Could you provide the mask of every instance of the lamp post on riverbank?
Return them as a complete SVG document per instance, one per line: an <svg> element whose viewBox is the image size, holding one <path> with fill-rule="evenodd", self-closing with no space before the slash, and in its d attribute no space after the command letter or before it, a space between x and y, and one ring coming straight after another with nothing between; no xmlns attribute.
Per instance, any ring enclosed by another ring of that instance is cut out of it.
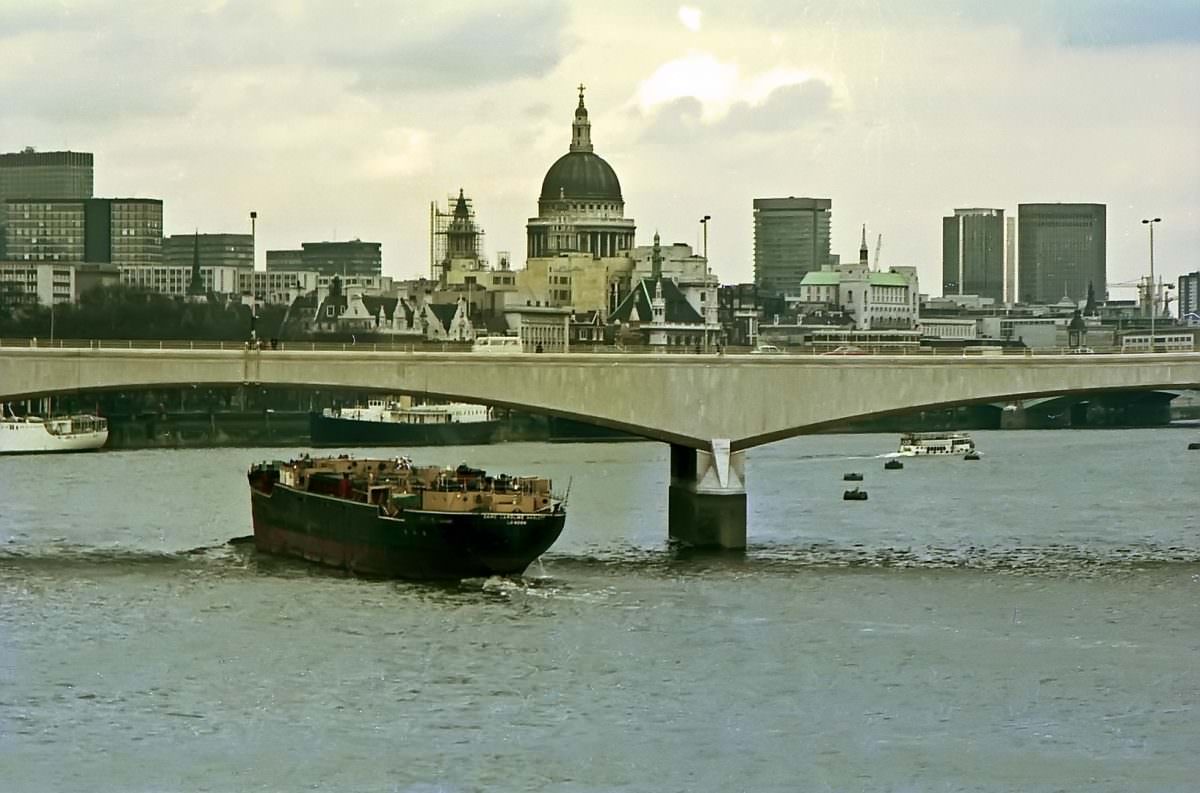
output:
<svg viewBox="0 0 1200 793"><path fill-rule="evenodd" d="M1150 307L1150 352L1156 351L1155 336L1157 301L1157 291L1154 272L1154 225L1160 223L1162 219L1157 217L1152 219L1144 219L1140 222L1149 226L1150 264L1150 280L1148 292L1148 296Z"/></svg>
<svg viewBox="0 0 1200 793"><path fill-rule="evenodd" d="M252 209L250 212L250 271L252 272L258 269L258 213Z"/></svg>

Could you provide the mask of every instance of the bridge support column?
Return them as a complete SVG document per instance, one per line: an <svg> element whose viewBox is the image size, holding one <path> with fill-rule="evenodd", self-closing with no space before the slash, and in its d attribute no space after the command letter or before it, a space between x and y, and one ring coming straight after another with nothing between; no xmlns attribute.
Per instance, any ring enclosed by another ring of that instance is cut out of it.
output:
<svg viewBox="0 0 1200 793"><path fill-rule="evenodd" d="M728 439L714 439L706 452L675 444L671 444L671 477L669 489L668 518L670 537L696 547L728 549L744 549L746 545L747 500L745 488L744 451L732 452Z"/></svg>
<svg viewBox="0 0 1200 793"><path fill-rule="evenodd" d="M1002 410L1001 415L1001 429L1011 430L1020 429L1026 429L1028 421L1024 401L1018 400L1006 404Z"/></svg>

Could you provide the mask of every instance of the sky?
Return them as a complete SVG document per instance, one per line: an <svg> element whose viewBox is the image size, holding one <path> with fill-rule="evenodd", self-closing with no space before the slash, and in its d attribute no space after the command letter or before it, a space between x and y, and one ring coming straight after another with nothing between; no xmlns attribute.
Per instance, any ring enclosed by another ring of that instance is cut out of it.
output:
<svg viewBox="0 0 1200 793"><path fill-rule="evenodd" d="M1168 279L1200 267L1200 0L1009 0L1003 3L962 0L676 3L647 0L400 3L381 0L138 0L0 0L0 151L66 149L94 152L96 195L163 198L165 233L249 231L249 211L258 211L258 253L307 241L357 238L382 242L385 274L407 278L429 273L429 204L463 188L473 199L489 254L508 249L522 266L526 220L534 215L543 175L568 146L577 84L585 83L595 150L615 168L641 245L659 231L665 241L700 243L699 218L708 214L710 263L724 283L753 280L753 198L791 195L832 198L833 252L856 258L863 223L873 250L881 234L880 265L917 265L923 292L940 293L941 218L957 207L1000 207L1013 214L1023 201L1107 203L1109 283L1130 282L1148 269L1147 217L1162 217L1155 231L1155 270Z"/></svg>

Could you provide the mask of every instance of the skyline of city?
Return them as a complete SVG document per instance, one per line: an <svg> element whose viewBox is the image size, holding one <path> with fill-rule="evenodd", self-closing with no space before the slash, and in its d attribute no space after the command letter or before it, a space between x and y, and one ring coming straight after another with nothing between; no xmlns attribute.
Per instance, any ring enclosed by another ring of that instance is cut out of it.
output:
<svg viewBox="0 0 1200 793"><path fill-rule="evenodd" d="M637 244L646 244L654 233L700 248L700 216L711 215L708 241L714 269L725 283L753 280L753 199L797 195L827 195L834 203L831 253L845 257L857 249L861 223L883 238L882 266L915 265L932 294L941 271L941 218L958 206L995 206L1014 216L1020 202L1091 202L1108 204L1108 281L1121 283L1142 275L1148 261L1144 216L1164 217L1156 238L1156 271L1166 280L1195 269L1200 159L1194 144L1200 109L1171 102L1200 71L1200 26L1185 4L1134 33L1094 25L1089 40L1073 27L1065 5L938 17L934 2L884 20L878 14L810 11L803 19L760 8L737 17L713 8L685 16L679 7L625 8L612 17L643 19L652 29L623 31L634 39L657 34L656 65L632 50L627 63L602 62L598 51L615 33L588 9L547 6L487 16L459 9L428 20L432 38L497 25L517 37L519 22L531 22L540 42L510 74L488 73L477 51L455 66L457 81L396 76L388 90L365 85L361 63L354 83L316 81L311 99L287 107L249 100L296 70L352 69L327 48L297 61L266 44L261 55L273 77L253 76L245 58L220 45L229 65L195 55L222 25L241 21L237 38L274 21L282 24L281 40L304 38L329 15L315 3L285 19L265 10L238 17L227 5L187 11L162 23L183 47L182 63L163 70L162 83L132 103L98 85L81 106L68 107L96 77L46 76L19 67L0 81L0 98L17 111L0 120L0 150L71 148L95 153L97 196L150 196L165 200L164 233L245 233L250 210L259 211L258 249L293 249L303 241L358 238L383 242L384 273L407 278L428 270L428 201L464 187L489 233L488 251L513 250L515 267L523 266L525 225L537 212L535 194L544 169L564 150L576 82L587 83L596 149L622 176L627 215L638 218ZM100 19L93 4L80 3L67 15L37 7L0 10L0 36L20 67L38 43L72 41L86 21L113 47L125 20L136 33L142 23L120 13ZM940 61L908 55L948 36L959 55L971 45L999 58L993 92L966 96L960 73ZM214 96L222 91L246 116L221 118L228 134L213 134ZM407 63L417 43L380 38L377 56ZM1028 105L1036 111L1017 135L1003 126L984 135L979 125L1020 120L1005 114ZM850 57L840 48L859 40L876 42L869 58ZM170 99L163 88L185 78L193 91ZM1110 100L1101 112L1083 100L1096 91ZM351 13L339 26L366 25L366 16ZM898 74L928 78L902 90ZM451 101L468 110L446 120L445 105ZM119 58L102 74L126 76ZM777 21L759 49L751 41ZM185 34L179 20L204 21ZM146 64L166 56L150 47ZM400 100L420 96L419 111ZM1155 147L1140 145L1153 128Z"/></svg>

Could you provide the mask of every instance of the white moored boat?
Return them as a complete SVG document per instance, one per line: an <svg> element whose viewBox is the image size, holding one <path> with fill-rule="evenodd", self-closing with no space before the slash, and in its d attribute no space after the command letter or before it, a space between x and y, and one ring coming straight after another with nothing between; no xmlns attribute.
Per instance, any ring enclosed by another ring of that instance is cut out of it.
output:
<svg viewBox="0 0 1200 793"><path fill-rule="evenodd" d="M0 454L67 452L95 450L103 446L109 435L107 419L92 415L75 415L46 419L28 416L19 418L0 404Z"/></svg>
<svg viewBox="0 0 1200 793"><path fill-rule="evenodd" d="M902 456L935 456L964 455L976 451L974 442L967 433L955 432L930 432L928 433L906 433L901 436L898 454Z"/></svg>

